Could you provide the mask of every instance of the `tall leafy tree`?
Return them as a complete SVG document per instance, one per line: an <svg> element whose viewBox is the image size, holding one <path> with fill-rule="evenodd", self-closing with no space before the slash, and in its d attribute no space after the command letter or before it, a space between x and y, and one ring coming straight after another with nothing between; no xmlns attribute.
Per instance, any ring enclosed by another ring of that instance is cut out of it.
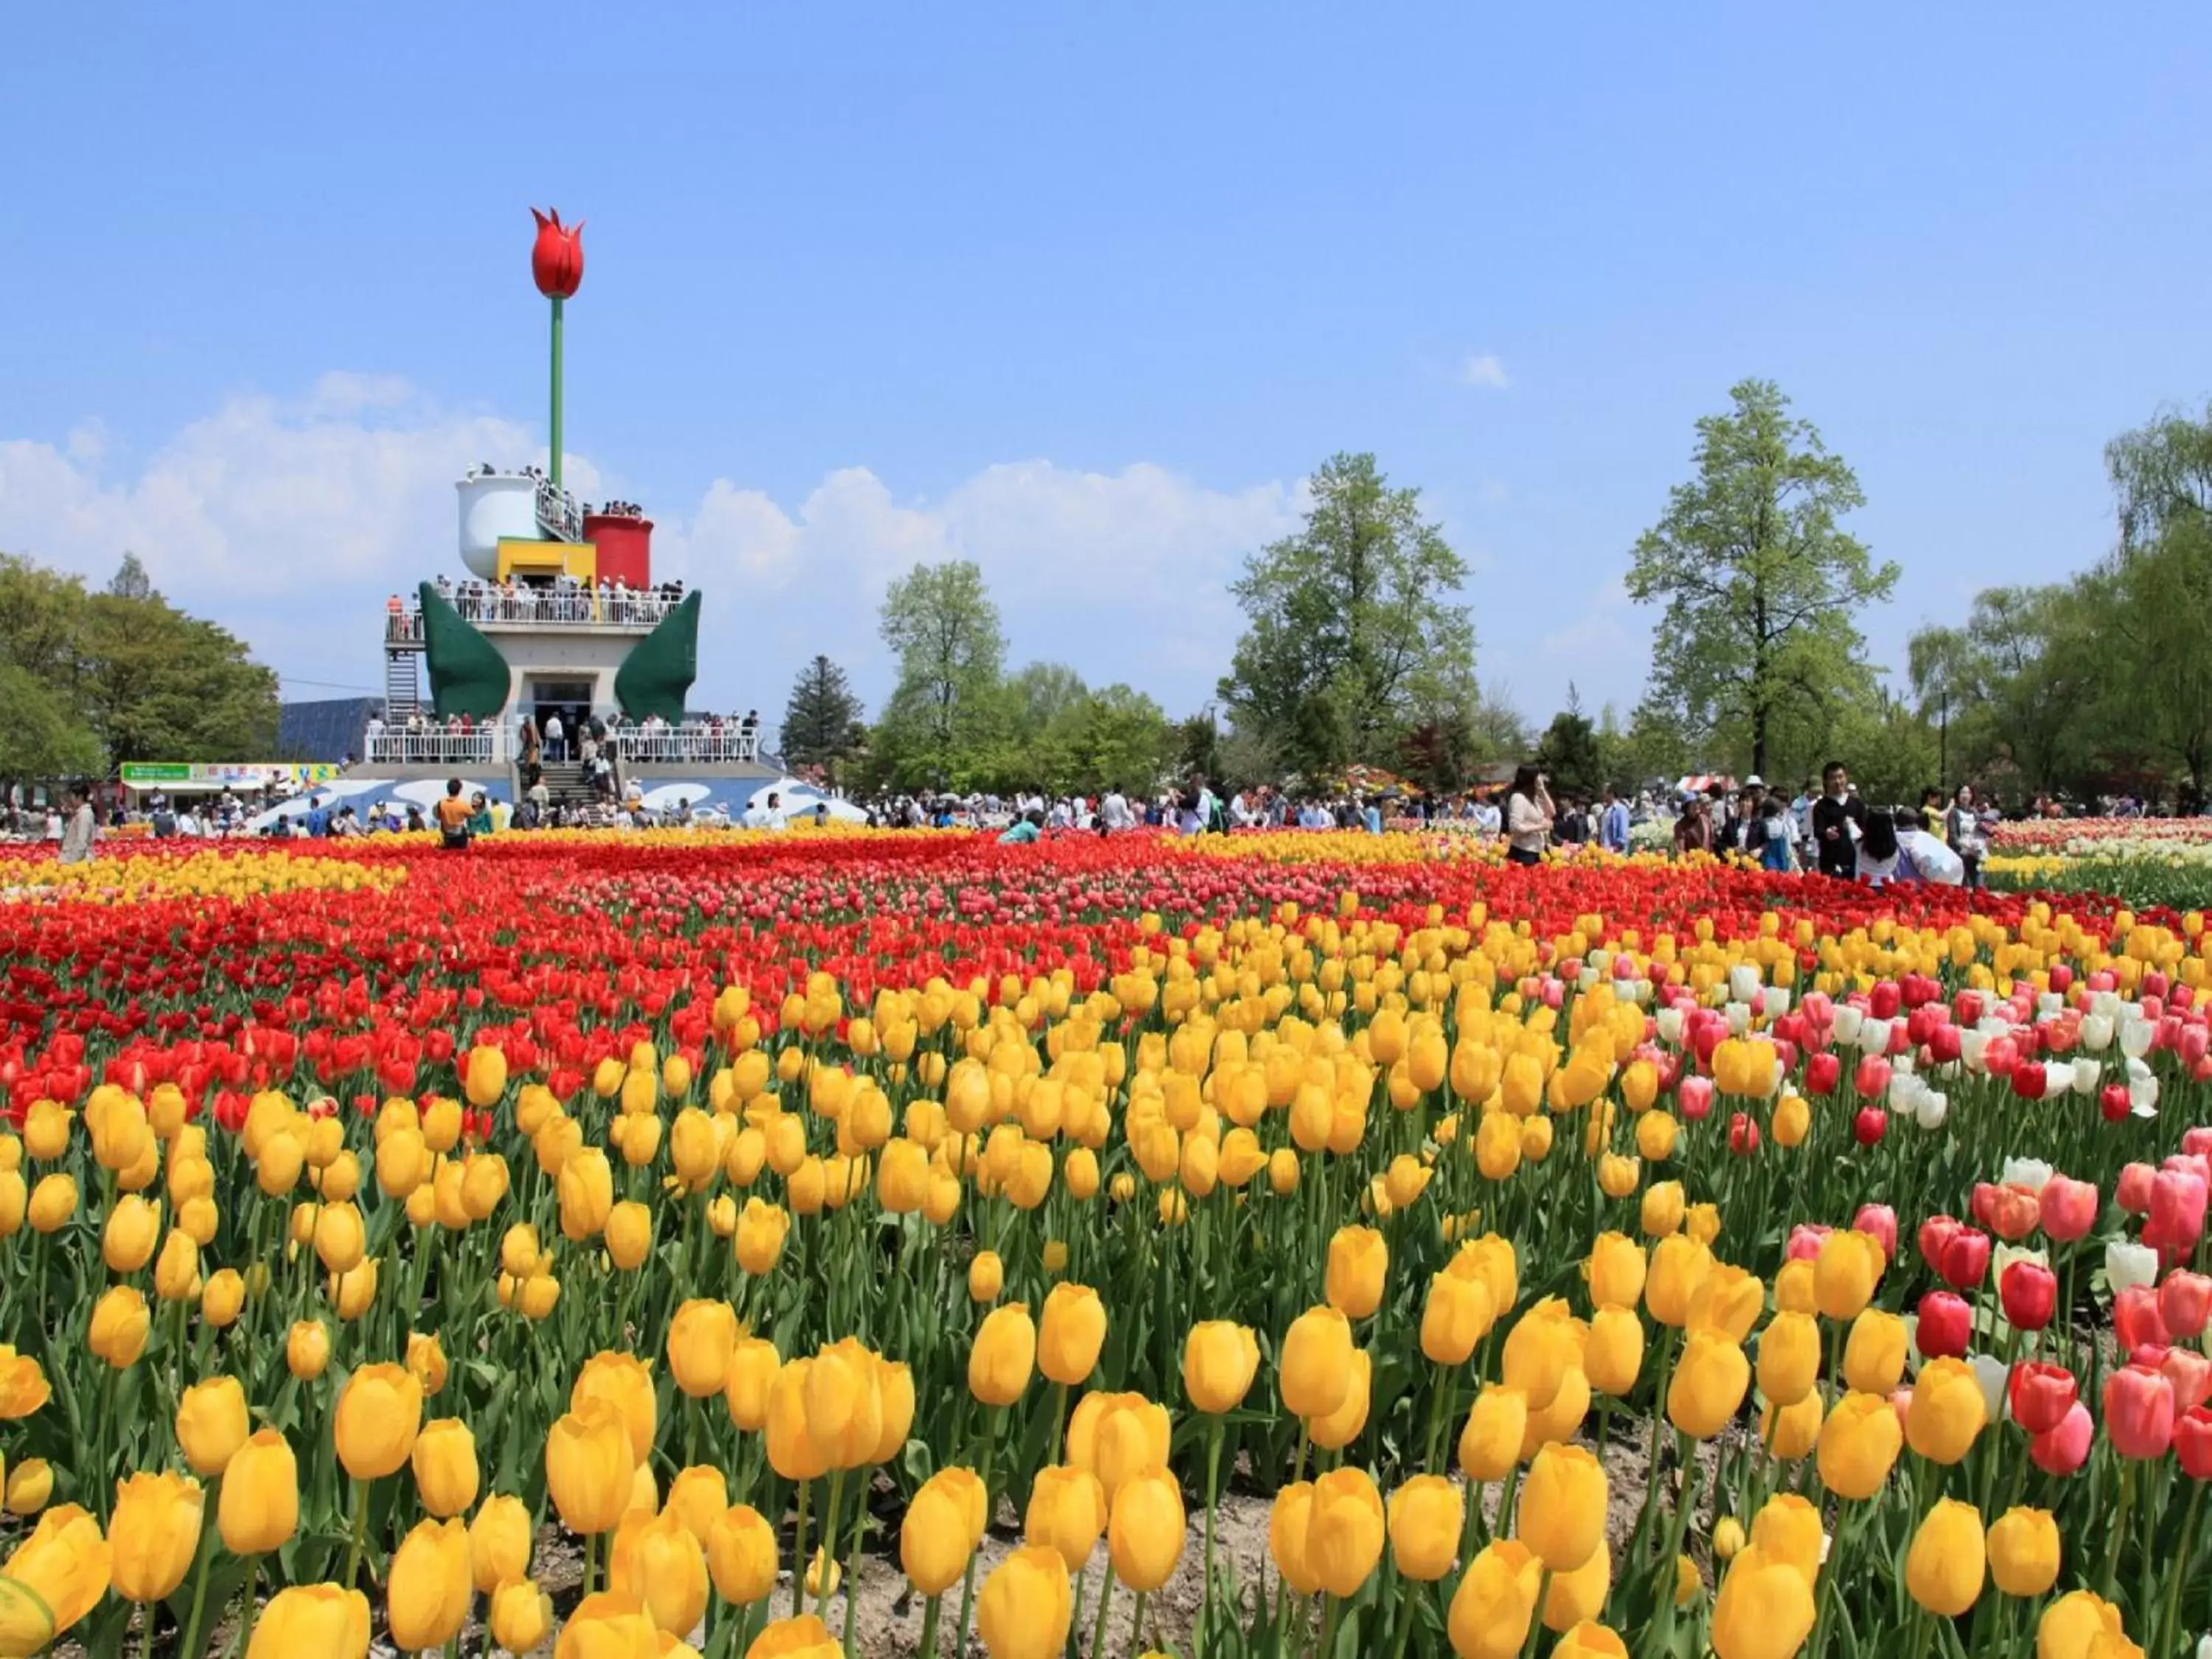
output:
<svg viewBox="0 0 2212 1659"><path fill-rule="evenodd" d="M792 766L821 767L831 772L856 752L860 739L862 707L842 667L823 654L817 654L800 670L787 701L778 735L783 757Z"/></svg>
<svg viewBox="0 0 2212 1659"><path fill-rule="evenodd" d="M921 564L891 584L881 609L880 636L899 659L899 678L872 740L871 763L896 787L971 787L990 775L999 760L995 747L1002 740L1004 637L979 568L970 561Z"/></svg>
<svg viewBox="0 0 2212 1659"><path fill-rule="evenodd" d="M1372 454L1337 454L1322 466L1311 480L1312 503L1302 530L1253 554L1232 591L1247 615L1247 628L1218 690L1237 728L1266 733L1288 765L1314 772L1352 761L1390 764L1419 709L1473 693L1474 638L1469 611L1456 599L1468 571L1437 524L1423 519L1419 489L1391 488Z"/></svg>
<svg viewBox="0 0 2212 1659"><path fill-rule="evenodd" d="M1567 706L1554 716L1538 748L1538 760L1552 775L1553 794L1589 798L1595 796L1606 782L1605 759L1595 724L1583 712L1577 694L1571 682Z"/></svg>
<svg viewBox="0 0 2212 1659"><path fill-rule="evenodd" d="M1771 381L1747 380L1731 388L1729 411L1698 420L1694 478L1672 489L1664 515L1638 542L1626 586L1634 599L1664 605L1653 671L1653 693L1692 726L1721 731L1743 744L1753 772L1768 772L1771 746L1790 717L1813 721L1869 685L1856 616L1867 605L1887 598L1899 574L1894 562L1879 563L1838 522L1863 502L1856 478L1844 460L1828 451L1812 423L1790 415L1789 400Z"/></svg>

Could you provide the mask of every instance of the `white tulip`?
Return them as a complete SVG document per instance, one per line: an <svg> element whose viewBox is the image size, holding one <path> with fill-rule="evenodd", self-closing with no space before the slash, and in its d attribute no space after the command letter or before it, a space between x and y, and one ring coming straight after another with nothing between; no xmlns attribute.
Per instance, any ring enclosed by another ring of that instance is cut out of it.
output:
<svg viewBox="0 0 2212 1659"><path fill-rule="evenodd" d="M1640 1006L1647 1004L1651 1000L1653 991L1652 982L1647 979L1639 978L1628 982L1628 994L1631 1000Z"/></svg>
<svg viewBox="0 0 2212 1659"><path fill-rule="evenodd" d="M1866 1017L1863 1009L1853 1004L1842 1004L1836 1006L1833 1023L1835 1040L1839 1046L1848 1046L1856 1041Z"/></svg>
<svg viewBox="0 0 2212 1659"><path fill-rule="evenodd" d="M2046 1018L2060 1012L2063 1006L2063 998L2060 994L2053 992L2044 992L2038 996L2036 1005L2039 1013Z"/></svg>
<svg viewBox="0 0 2212 1659"><path fill-rule="evenodd" d="M1927 1089L1923 1079L1909 1071L1899 1070L1893 1073L1887 1090L1887 1106L1894 1113L1909 1114L1912 1112L1919 1097Z"/></svg>
<svg viewBox="0 0 2212 1659"><path fill-rule="evenodd" d="M2128 1085L2131 1115L2139 1118L2151 1118L2157 1116L2160 1095L2160 1082L2154 1075L2132 1079Z"/></svg>
<svg viewBox="0 0 2212 1659"><path fill-rule="evenodd" d="M2155 1249L2122 1239L2115 1239L2106 1244L2106 1269L2108 1285L2116 1293L2132 1285L2149 1286L2158 1279L2159 1257Z"/></svg>
<svg viewBox="0 0 2212 1659"><path fill-rule="evenodd" d="M1577 976L1577 982L1578 990L1585 993L1595 989L1601 981L1601 975L1597 969L1586 963Z"/></svg>
<svg viewBox="0 0 2212 1659"><path fill-rule="evenodd" d="M2087 1056L2076 1056L2072 1064L2072 1087L2076 1093L2087 1097L2094 1097L2101 1085L2101 1067L2098 1061Z"/></svg>
<svg viewBox="0 0 2212 1659"><path fill-rule="evenodd" d="M1941 1127L1948 1116L1948 1094L1931 1089L1923 1089L1914 1105L1913 1113L1916 1122L1923 1129L1932 1130Z"/></svg>
<svg viewBox="0 0 2212 1659"><path fill-rule="evenodd" d="M2002 1420L2009 1368L2002 1360L1992 1355L1977 1353L1970 1356L1970 1364L1984 1396L1987 1420L1993 1425Z"/></svg>
<svg viewBox="0 0 2212 1659"><path fill-rule="evenodd" d="M1978 1029L1970 1029L1960 1031L1960 1061L1970 1073L1978 1075L1985 1073L1985 1052L1989 1038L1987 1034Z"/></svg>
<svg viewBox="0 0 2212 1659"><path fill-rule="evenodd" d="M1870 1056L1881 1055L1887 1052L1891 1040L1892 1022L1871 1018L1863 1020L1854 1044L1863 1054Z"/></svg>
<svg viewBox="0 0 2212 1659"><path fill-rule="evenodd" d="M1747 1000L1730 1000L1724 1005L1723 1012L1731 1036L1741 1036L1749 1030L1753 1014Z"/></svg>
<svg viewBox="0 0 2212 1659"><path fill-rule="evenodd" d="M2030 1249L2000 1242L1996 1245L1990 1265L1989 1281L1990 1285L2001 1287L2004 1271L2014 1263L2024 1261L2048 1267L2050 1264L2047 1252L2041 1249Z"/></svg>
<svg viewBox="0 0 2212 1659"><path fill-rule="evenodd" d="M2043 1160L2021 1158L2008 1158L2002 1166L2001 1179L2004 1184L2026 1186L2039 1193L2054 1174L2053 1165Z"/></svg>
<svg viewBox="0 0 2212 1659"><path fill-rule="evenodd" d="M1588 960L1590 965L1601 973L1610 974L1613 958L1611 951L1599 947L1590 952Z"/></svg>
<svg viewBox="0 0 2212 1659"><path fill-rule="evenodd" d="M2089 1011L2093 1016L2103 1018L2109 1023L2117 1018L2123 1005L2122 1000L2117 991L2103 990L2091 994Z"/></svg>
<svg viewBox="0 0 2212 1659"><path fill-rule="evenodd" d="M1732 1000L1748 1004L1759 991L1761 981L1760 973L1754 966L1738 964L1730 968L1729 976L1729 994Z"/></svg>
<svg viewBox="0 0 2212 1659"><path fill-rule="evenodd" d="M2081 1038L2083 1048L2092 1054L2101 1054L2111 1046L2115 1033L2114 1018L2109 1014L2094 1013L2082 1019Z"/></svg>
<svg viewBox="0 0 2212 1659"><path fill-rule="evenodd" d="M2132 1018L2123 1024L2118 1034L2123 1051L2131 1058L2141 1058L2152 1049L2155 1035L2155 1028L2151 1023L2139 1018Z"/></svg>
<svg viewBox="0 0 2212 1659"><path fill-rule="evenodd" d="M2212 1635L2207 1635L2200 1638L2196 1649L2196 1659L2212 1659Z"/></svg>
<svg viewBox="0 0 2212 1659"><path fill-rule="evenodd" d="M1681 1039L1682 1013L1678 1006L1669 1006L1660 1010L1656 1017L1657 1034L1662 1041L1671 1046L1679 1046Z"/></svg>

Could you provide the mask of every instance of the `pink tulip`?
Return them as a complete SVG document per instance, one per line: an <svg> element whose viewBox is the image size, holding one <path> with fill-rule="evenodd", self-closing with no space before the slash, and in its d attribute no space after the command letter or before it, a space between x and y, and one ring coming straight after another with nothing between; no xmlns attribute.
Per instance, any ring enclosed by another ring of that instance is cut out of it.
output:
<svg viewBox="0 0 2212 1659"><path fill-rule="evenodd" d="M1689 1121L1701 1121L1709 1115L1712 1109L1715 1085L1710 1077L1695 1076L1684 1078L1679 1086L1678 1102L1682 1115Z"/></svg>
<svg viewBox="0 0 2212 1659"><path fill-rule="evenodd" d="M1800 1223L1791 1228L1785 1247L1786 1260L1816 1260L1826 1240L1834 1230L1820 1224Z"/></svg>
<svg viewBox="0 0 2212 1659"><path fill-rule="evenodd" d="M2051 1475L2063 1477L2074 1474L2087 1462L2094 1437L2094 1423L2086 1406L2076 1400L2056 1427L2030 1437L2029 1454L2037 1467Z"/></svg>
<svg viewBox="0 0 2212 1659"><path fill-rule="evenodd" d="M2212 1127L2200 1126L2191 1127L2184 1133L2180 1148L2184 1152L2201 1156L2212 1155Z"/></svg>
<svg viewBox="0 0 2212 1659"><path fill-rule="evenodd" d="M2136 1162L2125 1165L2120 1174L2116 1190L2116 1200L2123 1210L2131 1214L2146 1215L2151 1207L2152 1190L2157 1172L2150 1164Z"/></svg>
<svg viewBox="0 0 2212 1659"><path fill-rule="evenodd" d="M2099 1190L2094 1184L2055 1174L2045 1184L2040 1194L2040 1222L2045 1234L2056 1242L2073 1242L2086 1237L2095 1226L2100 1207Z"/></svg>
<svg viewBox="0 0 2212 1659"><path fill-rule="evenodd" d="M1881 1244L1887 1260L1893 1261L1897 1253L1898 1221L1895 1211L1890 1206L1869 1203L1860 1207L1852 1224L1854 1230L1874 1237Z"/></svg>
<svg viewBox="0 0 2212 1659"><path fill-rule="evenodd" d="M2148 1220L2143 1231L2143 1241L2167 1249L2184 1249L2194 1246L2204 1234L2209 1188L2204 1176L2195 1170L2160 1170L2154 1177Z"/></svg>
<svg viewBox="0 0 2212 1659"><path fill-rule="evenodd" d="M2172 1334L2162 1317L2160 1294L2148 1285L2131 1285L2122 1287L2115 1298L2114 1318L2116 1334L2122 1351L2130 1354L2146 1346L2165 1347L2172 1344Z"/></svg>
<svg viewBox="0 0 2212 1659"><path fill-rule="evenodd" d="M2167 1349L2157 1367L2174 1392L2176 1413L2185 1414L2203 1405L2212 1395L2212 1360L2196 1350L2175 1346Z"/></svg>
<svg viewBox="0 0 2212 1659"><path fill-rule="evenodd" d="M2163 1456L2171 1443L2176 1412L2174 1385L2162 1372L2132 1363L2107 1378L2104 1399L2107 1436L2116 1449L2124 1457L2148 1460Z"/></svg>
<svg viewBox="0 0 2212 1659"><path fill-rule="evenodd" d="M2159 1288L2158 1305L2160 1316L2170 1334L2185 1340L2200 1335L2212 1318L2212 1277L2178 1269L2169 1274Z"/></svg>

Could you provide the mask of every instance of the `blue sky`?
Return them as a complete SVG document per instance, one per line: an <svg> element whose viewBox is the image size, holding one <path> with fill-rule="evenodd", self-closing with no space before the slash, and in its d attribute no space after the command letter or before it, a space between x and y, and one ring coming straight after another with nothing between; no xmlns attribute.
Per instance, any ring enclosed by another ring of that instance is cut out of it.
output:
<svg viewBox="0 0 2212 1659"><path fill-rule="evenodd" d="M1775 377L1857 470L1869 501L1854 528L1905 571L1895 602L1867 620L1879 659L1987 585L2057 578L2110 544L2101 444L2160 406L2212 392L2212 337L2202 325L2212 17L2200 9L1613 7L1508 16L1468 6L1030 5L37 8L14 19L0 91L0 546L101 574L131 545L173 596L240 629L300 696L378 684L375 611L391 587L453 566L451 480L468 460L520 461L544 443L544 312L527 278L531 204L586 219L587 276L570 313L568 443L586 487L644 501L659 522L665 567L709 590L701 702L778 712L799 660L828 649L872 698L891 678L872 625L882 585L917 557L977 556L1002 604L1013 662L1047 657L1152 690L1176 714L1206 701L1237 629L1221 587L1244 552L1295 521L1299 478L1334 449L1373 448L1396 480L1419 485L1469 561L1483 672L1540 723L1576 683L1587 706L1635 700L1651 620L1619 594L1629 549L1686 468L1693 422L1747 374Z"/></svg>

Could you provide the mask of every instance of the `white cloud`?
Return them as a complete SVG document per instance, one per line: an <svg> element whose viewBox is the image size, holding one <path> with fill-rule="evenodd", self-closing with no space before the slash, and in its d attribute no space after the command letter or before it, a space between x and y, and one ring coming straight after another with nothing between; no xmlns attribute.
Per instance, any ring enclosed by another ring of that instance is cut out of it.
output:
<svg viewBox="0 0 2212 1659"><path fill-rule="evenodd" d="M1485 352L1468 358L1462 366L1460 378L1464 384L1490 389L1507 389L1512 383L1501 358L1494 353Z"/></svg>
<svg viewBox="0 0 2212 1659"><path fill-rule="evenodd" d="M876 636L877 611L889 582L917 562L968 557L981 565L1006 625L1011 661L1065 659L1096 684L1123 679L1181 714L1206 701L1232 647L1239 620L1225 590L1244 554L1293 527L1304 501L1302 485L1278 481L1217 491L1149 462L1097 473L1035 459L988 465L936 498L901 498L865 466L830 471L793 507L728 478L714 478L691 503L647 503L655 511L655 571L703 589L708 602L696 698L703 707L758 707L772 722L801 663L819 650L842 662L872 703L890 690L893 667ZM0 438L0 545L103 581L129 548L173 599L234 629L308 696L337 694L323 686L380 687L380 605L385 594L457 566L453 483L471 463L544 459L531 427L495 415L440 410L394 377L327 374L301 400L238 397L179 431L139 465L126 465L97 422L87 422L61 444ZM569 456L566 470L580 494L597 495L603 477L589 458Z"/></svg>

